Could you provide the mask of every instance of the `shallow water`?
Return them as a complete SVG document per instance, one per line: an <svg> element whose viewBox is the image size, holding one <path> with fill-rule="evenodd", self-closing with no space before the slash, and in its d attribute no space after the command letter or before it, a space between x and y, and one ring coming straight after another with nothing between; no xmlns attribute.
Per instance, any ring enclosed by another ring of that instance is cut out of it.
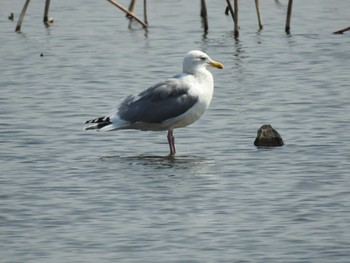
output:
<svg viewBox="0 0 350 263"><path fill-rule="evenodd" d="M31 1L20 34L13 32L23 3L2 3L0 25L0 86L0 148L1 171L0 180L0 262L348 262L350 242L350 133L350 74L349 33L334 36L330 33L348 25L349 1L309 1L293 4L291 35L284 35L286 2L265 1L261 7L265 30L258 32L253 1L240 3L240 38L234 39L232 29L232 19L223 14L225 6L208 0L209 32L203 35L197 1L156 1L148 3L149 31L145 32L135 23L130 30L124 15L108 3L90 1L52 1L50 11L56 22L47 29L42 23L43 1ZM189 127L175 131L178 153L175 158L167 158L168 147L165 132L120 131L112 133L84 132L82 123L87 119L105 114L125 96L141 90L180 71L183 55L191 49L201 49L226 66L224 70L211 70L215 79L215 94L209 109L198 122ZM270 123L283 136L285 147L258 150L253 144L257 129L264 123ZM6 19L11 12L15 12L15 23ZM140 2L137 13L142 14Z"/></svg>

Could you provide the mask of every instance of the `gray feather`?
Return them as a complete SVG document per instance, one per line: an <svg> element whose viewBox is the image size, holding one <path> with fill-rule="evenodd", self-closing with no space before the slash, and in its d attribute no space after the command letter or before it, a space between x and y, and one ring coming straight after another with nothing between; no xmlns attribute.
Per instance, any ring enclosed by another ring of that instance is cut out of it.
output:
<svg viewBox="0 0 350 263"><path fill-rule="evenodd" d="M153 123L160 123L168 119L176 117L184 113L188 110L198 101L198 97L189 95L189 87L178 84L180 83L175 79L169 79L169 80L159 83L138 94L137 96L127 96L118 108L118 114L121 119L134 123L136 122Z"/></svg>

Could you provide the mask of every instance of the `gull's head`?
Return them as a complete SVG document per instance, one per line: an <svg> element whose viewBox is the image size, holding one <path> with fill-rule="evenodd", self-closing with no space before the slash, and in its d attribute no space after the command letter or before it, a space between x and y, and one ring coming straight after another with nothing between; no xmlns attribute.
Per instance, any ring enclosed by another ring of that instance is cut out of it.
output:
<svg viewBox="0 0 350 263"><path fill-rule="evenodd" d="M209 66L214 67L221 69L223 69L224 65L219 62L213 60L205 53L201 51L195 50L187 53L184 58L183 63L183 71L184 73L193 74L197 71L203 68L205 68Z"/></svg>

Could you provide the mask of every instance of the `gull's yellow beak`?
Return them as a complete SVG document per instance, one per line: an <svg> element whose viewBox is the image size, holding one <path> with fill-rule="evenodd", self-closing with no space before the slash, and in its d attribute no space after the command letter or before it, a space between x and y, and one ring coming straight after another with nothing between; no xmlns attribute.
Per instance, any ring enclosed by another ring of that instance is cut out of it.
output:
<svg viewBox="0 0 350 263"><path fill-rule="evenodd" d="M216 61L213 61L209 62L209 65L212 65L210 66L215 67L219 69L223 69L224 67L225 66L221 63Z"/></svg>

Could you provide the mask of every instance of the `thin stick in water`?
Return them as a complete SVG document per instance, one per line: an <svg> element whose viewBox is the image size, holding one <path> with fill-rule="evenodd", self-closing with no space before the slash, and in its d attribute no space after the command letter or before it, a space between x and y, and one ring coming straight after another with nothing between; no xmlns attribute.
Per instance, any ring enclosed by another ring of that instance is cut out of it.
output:
<svg viewBox="0 0 350 263"><path fill-rule="evenodd" d="M227 16L230 12L232 17L233 18L233 22L235 21L235 17L234 12L232 6L230 2L230 0L226 0L227 4L226 11L225 9L225 13Z"/></svg>
<svg viewBox="0 0 350 263"><path fill-rule="evenodd" d="M288 5L287 12L286 23L285 28L285 32L288 34L290 34L290 26L291 18L292 8L293 0L289 0Z"/></svg>
<svg viewBox="0 0 350 263"><path fill-rule="evenodd" d="M350 26L349 26L347 27L346 27L342 29L338 30L332 33L335 34L342 34L347 31L350 30Z"/></svg>
<svg viewBox="0 0 350 263"><path fill-rule="evenodd" d="M234 33L235 37L238 37L239 35L239 31L238 16L238 0L234 0L234 15L235 13L234 20Z"/></svg>
<svg viewBox="0 0 350 263"><path fill-rule="evenodd" d="M206 4L205 0L201 0L201 8L200 15L202 18L202 22L204 29L205 32L209 31L208 30L208 22L207 11Z"/></svg>
<svg viewBox="0 0 350 263"><path fill-rule="evenodd" d="M43 22L46 24L48 24L49 19L48 16L50 1L51 0L46 0L45 4L45 8L44 13Z"/></svg>
<svg viewBox="0 0 350 263"><path fill-rule="evenodd" d="M134 13L134 11L136 4L136 0L132 0L130 3L128 10L132 13ZM131 28L132 20L133 19L130 15L126 14L126 16L129 20L129 24L128 26L129 30Z"/></svg>
<svg viewBox="0 0 350 263"><path fill-rule="evenodd" d="M262 20L259 7L260 6L260 2L259 0L255 0L256 10L258 19L259 29L260 30L264 29L263 28Z"/></svg>
<svg viewBox="0 0 350 263"><path fill-rule="evenodd" d="M127 14L137 21L138 22L145 28L147 28L147 24L146 24L140 19L135 15L125 8L125 7L113 0L106 0L111 3Z"/></svg>
<svg viewBox="0 0 350 263"><path fill-rule="evenodd" d="M134 13L135 6L136 4L136 0L132 0L130 3L128 10L132 13ZM128 14L125 16L129 18L129 15Z"/></svg>
<svg viewBox="0 0 350 263"><path fill-rule="evenodd" d="M144 0L144 20L145 24L149 25L148 24L147 13L147 0Z"/></svg>
<svg viewBox="0 0 350 263"><path fill-rule="evenodd" d="M16 27L15 32L19 32L20 31L23 20L28 6L30 1L31 0L26 0L25 4L24 5L21 13L17 24Z"/></svg>

